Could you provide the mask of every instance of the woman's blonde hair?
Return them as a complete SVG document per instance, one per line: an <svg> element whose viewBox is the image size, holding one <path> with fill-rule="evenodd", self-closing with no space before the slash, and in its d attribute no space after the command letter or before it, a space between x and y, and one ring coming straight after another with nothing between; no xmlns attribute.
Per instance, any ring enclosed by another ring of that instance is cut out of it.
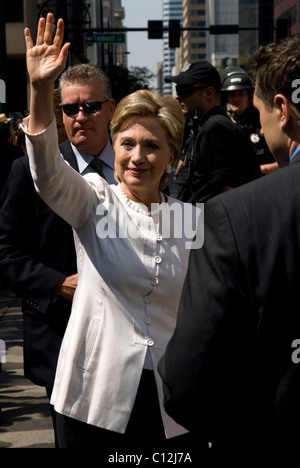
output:
<svg viewBox="0 0 300 468"><path fill-rule="evenodd" d="M117 106L110 125L110 129L113 148L119 132L127 120L139 117L153 117L164 127L167 133L169 146L174 155L173 166L181 148L184 134L185 120L179 104L172 96L162 96L150 90L138 90L122 99ZM163 190L167 187L170 176L170 173L165 172L162 177L159 189ZM116 173L115 175L116 180L120 182Z"/></svg>

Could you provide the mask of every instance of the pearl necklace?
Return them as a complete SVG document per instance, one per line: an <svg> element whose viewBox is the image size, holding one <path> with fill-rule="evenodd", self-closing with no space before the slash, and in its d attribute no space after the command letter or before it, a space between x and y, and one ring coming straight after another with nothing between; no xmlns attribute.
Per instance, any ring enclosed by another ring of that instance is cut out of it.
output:
<svg viewBox="0 0 300 468"><path fill-rule="evenodd" d="M119 184L119 188L121 193L122 198L131 209L141 214L143 214L149 216L157 213L159 209L159 205L160 204L165 202L165 197L163 193L159 191L160 198L160 202L154 204L158 206L155 211L149 211L145 204L141 202L136 202L128 198L128 197L123 190L121 186L121 184ZM141 208L144 207L146 208Z"/></svg>

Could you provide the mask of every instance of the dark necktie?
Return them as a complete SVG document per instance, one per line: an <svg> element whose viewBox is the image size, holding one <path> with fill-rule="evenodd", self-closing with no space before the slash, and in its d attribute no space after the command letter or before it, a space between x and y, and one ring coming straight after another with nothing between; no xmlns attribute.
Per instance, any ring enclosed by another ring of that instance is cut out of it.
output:
<svg viewBox="0 0 300 468"><path fill-rule="evenodd" d="M90 162L89 166L91 166L94 170L97 173L102 177L104 178L103 171L103 161L98 158L92 158L94 159Z"/></svg>

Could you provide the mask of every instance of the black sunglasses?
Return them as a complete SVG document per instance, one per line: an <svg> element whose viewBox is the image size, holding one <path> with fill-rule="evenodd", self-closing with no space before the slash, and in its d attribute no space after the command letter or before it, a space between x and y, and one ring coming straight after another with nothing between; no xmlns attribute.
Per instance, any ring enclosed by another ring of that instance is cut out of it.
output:
<svg viewBox="0 0 300 468"><path fill-rule="evenodd" d="M188 97L192 95L195 91L205 89L208 87L206 86L194 87L190 85L176 85L176 94L181 96L184 97Z"/></svg>
<svg viewBox="0 0 300 468"><path fill-rule="evenodd" d="M78 114L81 109L87 114L93 114L101 110L103 104L109 101L109 99L106 100L101 102L99 101L88 102L81 104L60 104L61 108L62 107L63 111L66 115L70 116Z"/></svg>

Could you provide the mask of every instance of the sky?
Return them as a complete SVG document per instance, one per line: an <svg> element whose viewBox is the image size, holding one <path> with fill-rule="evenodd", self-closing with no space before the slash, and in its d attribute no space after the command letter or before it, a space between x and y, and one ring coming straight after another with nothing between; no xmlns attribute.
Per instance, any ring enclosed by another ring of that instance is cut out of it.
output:
<svg viewBox="0 0 300 468"><path fill-rule="evenodd" d="M163 53L163 44L161 39L154 39L148 40L148 36L147 31L143 32L127 32L127 48L129 53L128 56L128 66L129 68L133 66L146 67L152 71L156 75L157 68L156 66L157 62L162 61ZM143 28L148 26L148 20L162 20L162 0L122 0L122 5L125 10L125 17L123 21L123 25L128 28Z"/></svg>

